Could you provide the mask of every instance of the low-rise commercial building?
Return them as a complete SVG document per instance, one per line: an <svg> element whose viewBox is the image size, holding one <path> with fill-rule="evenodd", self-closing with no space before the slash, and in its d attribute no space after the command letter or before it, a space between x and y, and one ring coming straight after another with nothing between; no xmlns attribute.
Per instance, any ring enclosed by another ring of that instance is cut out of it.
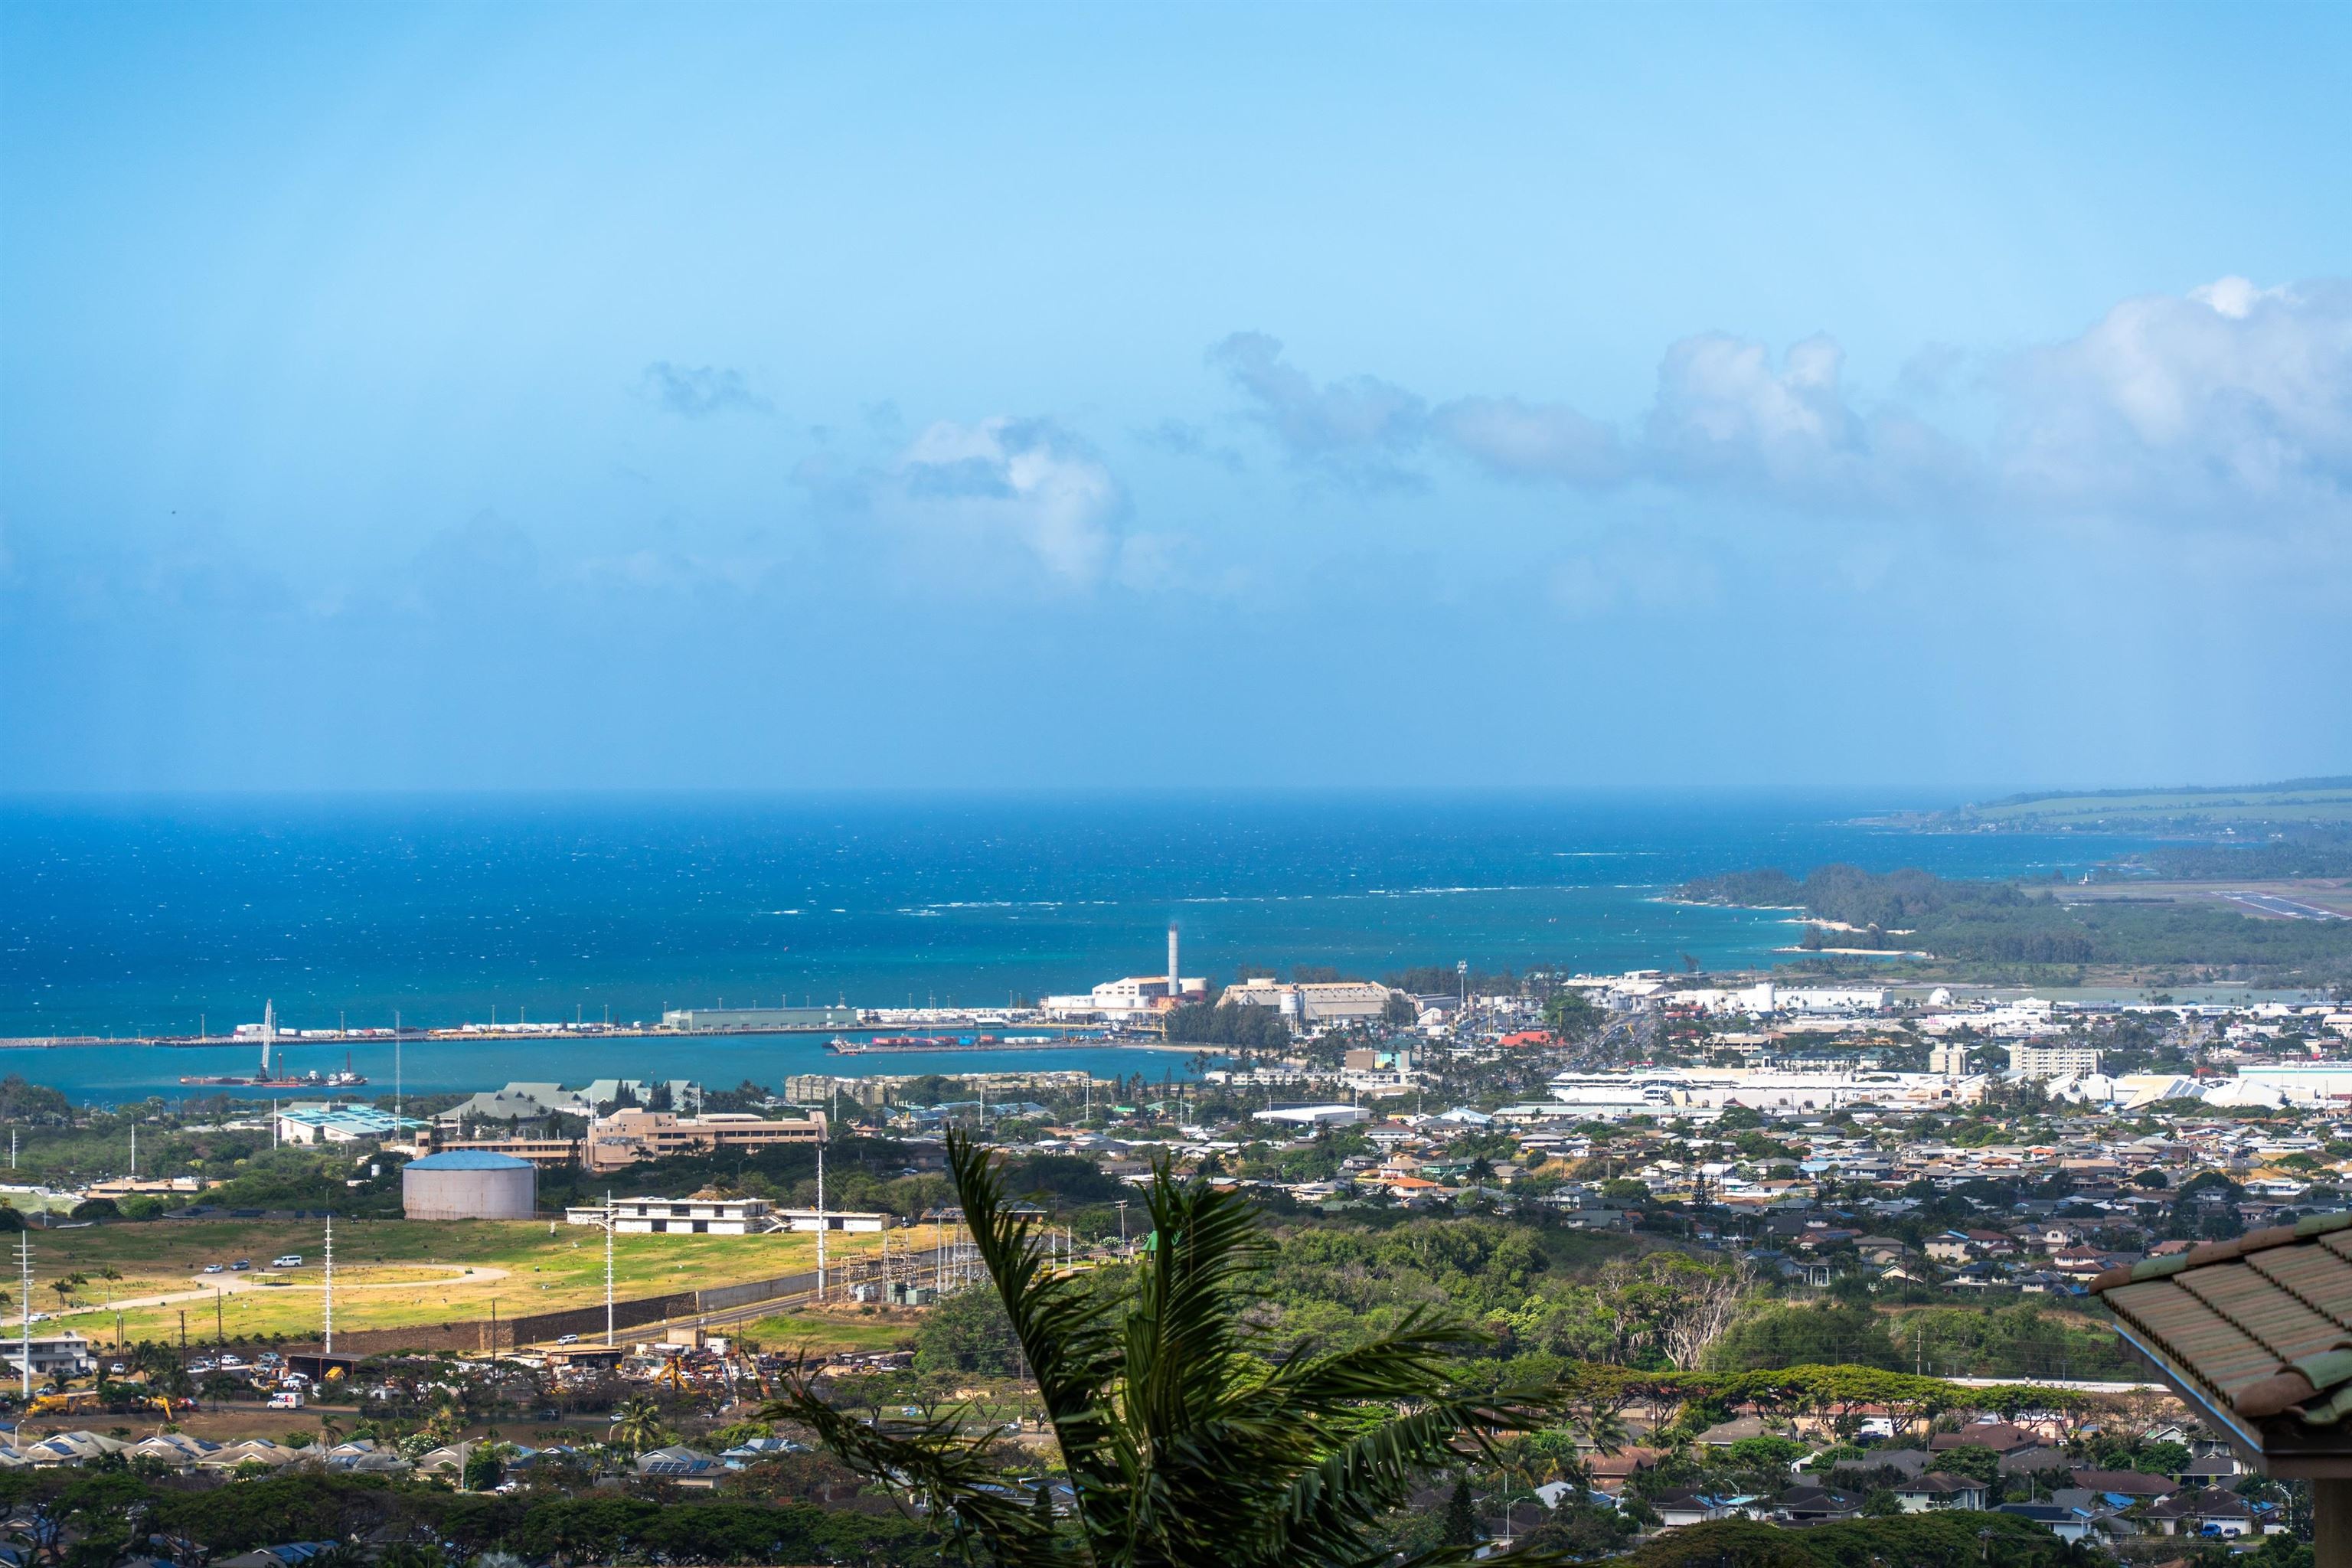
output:
<svg viewBox="0 0 2352 1568"><path fill-rule="evenodd" d="M825 1136L826 1119L821 1110L802 1119L772 1121L745 1112L716 1112L698 1117L681 1117L672 1112L627 1108L593 1123L583 1143L583 1166L591 1172L621 1168L643 1160L691 1152L713 1152L723 1149L755 1150L787 1143L817 1143Z"/></svg>
<svg viewBox="0 0 2352 1568"><path fill-rule="evenodd" d="M396 1139L426 1129L426 1122L362 1105L288 1104L277 1111L278 1137L283 1142L312 1144L375 1142Z"/></svg>
<svg viewBox="0 0 2352 1568"><path fill-rule="evenodd" d="M1379 1020L1383 1015L1391 996L1403 994L1378 983L1350 982L1282 983L1258 976L1224 990L1218 1005L1272 1006L1297 1027Z"/></svg>
<svg viewBox="0 0 2352 1568"><path fill-rule="evenodd" d="M725 1008L721 1007L666 1010L661 1020L663 1028L686 1033L735 1033L856 1028L861 1021L858 1009L843 1005L826 1005Z"/></svg>
<svg viewBox="0 0 2352 1568"><path fill-rule="evenodd" d="M625 1234L668 1234L751 1235L779 1228L772 1217L770 1205L765 1199L703 1197L675 1199L641 1196L614 1200L611 1205L575 1205L566 1208L566 1220L572 1225L602 1226L609 1212L613 1230Z"/></svg>

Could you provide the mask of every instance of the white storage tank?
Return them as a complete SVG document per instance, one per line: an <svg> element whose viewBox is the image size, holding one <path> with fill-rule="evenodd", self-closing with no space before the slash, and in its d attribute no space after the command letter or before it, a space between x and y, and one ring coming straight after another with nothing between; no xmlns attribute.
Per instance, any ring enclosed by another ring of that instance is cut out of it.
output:
<svg viewBox="0 0 2352 1568"><path fill-rule="evenodd" d="M536 1213L536 1167L526 1160L485 1151L459 1150L432 1154L409 1163L403 1173L404 1209L406 1218L422 1220L530 1219Z"/></svg>

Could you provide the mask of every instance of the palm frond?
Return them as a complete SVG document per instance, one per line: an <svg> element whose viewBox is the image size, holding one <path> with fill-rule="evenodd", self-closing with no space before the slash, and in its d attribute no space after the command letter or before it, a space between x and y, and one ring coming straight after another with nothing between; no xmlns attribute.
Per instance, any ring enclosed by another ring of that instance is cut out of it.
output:
<svg viewBox="0 0 2352 1568"><path fill-rule="evenodd" d="M1035 1242L1034 1218L1013 1212L988 1152L959 1131L947 1140L950 1168L975 1247L1004 1306L1055 1435L1084 1517L1090 1494L1117 1486L1133 1471L1131 1458L1121 1451L1108 1391L1120 1372L1119 1337L1108 1326L1118 1299L1088 1281L1050 1272Z"/></svg>
<svg viewBox="0 0 2352 1568"><path fill-rule="evenodd" d="M983 1444L964 1437L961 1428L969 1406L954 1406L919 1420L878 1419L870 1423L849 1416L815 1395L802 1366L786 1375L780 1396L762 1409L762 1417L798 1420L813 1428L822 1443L852 1470L913 1493L945 1528L961 1521L990 1540L1006 1568L1066 1568L1082 1562L1040 1529L1030 1506L1002 1486L997 1470L983 1460Z"/></svg>
<svg viewBox="0 0 2352 1568"><path fill-rule="evenodd" d="M1380 1422L1298 1478L1289 1489L1283 1512L1269 1521L1270 1535L1258 1560L1270 1563L1331 1563L1353 1561L1363 1534L1381 1514L1407 1503L1418 1481L1431 1470L1461 1460L1464 1445L1492 1458L1494 1435L1540 1417L1551 1405L1544 1391L1528 1389L1482 1399L1455 1398L1433 1402L1413 1414ZM1514 1553L1510 1561L1541 1566L1559 1560L1547 1553ZM1414 1560L1434 1563L1467 1560L1441 1548Z"/></svg>

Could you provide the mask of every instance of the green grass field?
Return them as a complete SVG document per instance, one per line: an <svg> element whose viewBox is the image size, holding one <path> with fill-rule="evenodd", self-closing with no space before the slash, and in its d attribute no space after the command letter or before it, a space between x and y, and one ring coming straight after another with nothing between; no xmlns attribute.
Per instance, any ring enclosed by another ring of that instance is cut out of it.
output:
<svg viewBox="0 0 2352 1568"><path fill-rule="evenodd" d="M742 1324L732 1331L766 1350L822 1355L834 1352L883 1351L906 1348L913 1343L918 1318L915 1313L868 1309L839 1312L783 1312Z"/></svg>
<svg viewBox="0 0 2352 1568"><path fill-rule="evenodd" d="M184 1311L190 1338L214 1334L217 1287L219 1331L229 1336L314 1333L320 1323L323 1233L318 1222L162 1221L33 1233L36 1310L58 1311L58 1279L79 1272L88 1279L65 1297L61 1324L109 1343L115 1339L117 1312L128 1339L177 1338ZM604 1294L602 1235L594 1229L544 1222L436 1222L340 1221L336 1229L336 1326L362 1330L483 1318L518 1315L599 1302ZM624 1235L615 1239L615 1293L627 1299L757 1279L813 1268L816 1247L813 1236L721 1237ZM828 1240L828 1256L845 1258L875 1250L877 1237L835 1236ZM304 1256L302 1268L271 1271L269 1259L289 1252ZM192 1299L120 1309L110 1304L169 1295ZM225 1267L237 1258L252 1260L252 1272L231 1275ZM208 1261L225 1265L220 1276L200 1272Z"/></svg>

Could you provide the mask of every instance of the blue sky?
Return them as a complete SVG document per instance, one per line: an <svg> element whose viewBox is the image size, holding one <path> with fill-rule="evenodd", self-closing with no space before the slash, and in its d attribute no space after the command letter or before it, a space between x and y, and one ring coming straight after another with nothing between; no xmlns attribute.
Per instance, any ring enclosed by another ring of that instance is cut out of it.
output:
<svg viewBox="0 0 2352 1568"><path fill-rule="evenodd" d="M2352 15L2341 6L244 7L13 4L0 25L0 787L20 789L959 784L1902 784L1955 791L2352 772L2352 209L2343 201Z"/></svg>

